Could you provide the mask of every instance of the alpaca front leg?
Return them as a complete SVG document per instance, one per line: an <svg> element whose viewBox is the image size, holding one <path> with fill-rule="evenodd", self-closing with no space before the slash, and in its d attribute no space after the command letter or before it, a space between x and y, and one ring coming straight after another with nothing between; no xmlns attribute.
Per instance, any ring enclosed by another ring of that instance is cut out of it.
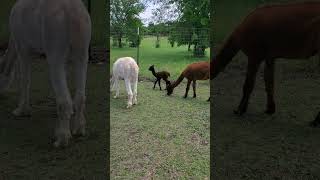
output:
<svg viewBox="0 0 320 180"><path fill-rule="evenodd" d="M154 86L153 88L154 90L157 83L158 79L156 79L155 83L154 81Z"/></svg>
<svg viewBox="0 0 320 180"><path fill-rule="evenodd" d="M130 108L131 107L133 103L132 104L133 94L131 88L131 84L129 79L125 79L125 84L128 95L127 109L128 108Z"/></svg>
<svg viewBox="0 0 320 180"><path fill-rule="evenodd" d="M193 80L193 89L194 95L193 93L193 98L196 98L196 80Z"/></svg>
<svg viewBox="0 0 320 180"><path fill-rule="evenodd" d="M73 113L72 101L71 98L67 85L66 77L66 73L64 67L64 62L61 62L61 58L51 58L50 56L48 57L50 76L51 81L55 94L56 98L57 110L58 118L56 122L55 132L55 136L56 140L55 139L54 145L55 147L66 146L67 146L71 137L70 126L70 120Z"/></svg>
<svg viewBox="0 0 320 180"><path fill-rule="evenodd" d="M84 136L86 133L86 120L84 115L85 109L85 104L86 98L84 93L77 92L74 99L73 104L75 114L71 120L71 131L72 135L79 135Z"/></svg>
<svg viewBox="0 0 320 180"><path fill-rule="evenodd" d="M320 113L319 111L315 119L316 120L314 120L310 122L310 126L315 127L316 127L320 126Z"/></svg>
<svg viewBox="0 0 320 180"><path fill-rule="evenodd" d="M18 106L12 113L16 116L28 116L31 114L30 101L30 91L31 71L31 59L29 56L25 55L21 56L22 55L19 55L18 68L19 79L20 93L20 98Z"/></svg>
<svg viewBox="0 0 320 180"><path fill-rule="evenodd" d="M249 57L248 61L246 78L245 82L243 86L243 93L242 98L239 105L237 110L234 111L235 114L240 115L244 114L246 112L248 105L250 96L253 90L255 84L256 76L259 66L261 62L256 59L250 59Z"/></svg>

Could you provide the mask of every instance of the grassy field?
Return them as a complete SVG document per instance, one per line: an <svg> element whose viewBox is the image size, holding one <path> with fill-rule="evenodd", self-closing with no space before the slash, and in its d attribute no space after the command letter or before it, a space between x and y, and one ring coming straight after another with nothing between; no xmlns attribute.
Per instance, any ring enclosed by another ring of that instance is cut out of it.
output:
<svg viewBox="0 0 320 180"><path fill-rule="evenodd" d="M107 135L106 128L106 119L108 111L107 107L106 80L105 65L89 65L87 87L87 107L86 111L87 123L87 136L73 139L69 147L65 149L54 149L52 146L53 131L54 123L57 117L56 112L55 100L48 77L47 64L45 60L34 60L32 72L32 86L31 95L32 113L32 117L15 117L10 113L17 106L18 98L18 92L14 89L0 95L1 104L0 109L0 179L67 179L105 179L106 169L106 139Z"/></svg>
<svg viewBox="0 0 320 180"><path fill-rule="evenodd" d="M276 61L275 88L276 113L270 116L263 113L266 106L266 96L263 77L263 64L260 68L260 71L257 77L257 82L251 97L247 113L241 117L234 115L233 111L238 105L242 96L242 88L244 81L246 71L247 57L240 53L233 60L227 67L213 82L213 106L212 116L214 120L213 129L213 151L215 167L212 172L215 178L222 179L320 179L320 158L319 154L320 150L320 129L308 127L308 123L314 119L319 110L320 94L320 72L317 58L312 58L308 60L290 60L280 59ZM249 11L253 9L258 3L253 1L241 1L237 2L233 1L219 1L216 7L217 11L216 40L215 45L219 45L222 41Z"/></svg>
<svg viewBox="0 0 320 180"><path fill-rule="evenodd" d="M183 46L171 48L170 45L165 37L161 37L161 48L155 48L155 37L146 37L141 41L140 52L140 57L139 61L140 71L140 75L144 77L153 78L153 76L148 69L150 65L154 64L156 71L161 70L166 70L171 73L171 78L177 78L185 67L189 64L196 61L209 61L209 55L210 50L206 48L206 56L202 58L196 58L192 56L192 51L188 52L186 46ZM112 48L110 57L111 63L110 69L112 65L116 60L117 58L121 57L130 56L136 59L137 53L137 49L135 48L123 47L125 48Z"/></svg>
<svg viewBox="0 0 320 180"><path fill-rule="evenodd" d="M123 83L121 88L122 90L121 99L111 99L111 145L110 149L111 153L111 177L114 179L138 179L142 178L147 179L153 178L160 179L189 179L193 177L197 179L209 179L209 118L210 114L209 105L206 101L209 95L209 81L198 82L197 95L196 99L191 98L193 92L190 90L188 99L183 99L186 85L185 81L176 88L172 97L167 96L164 91L160 91L158 86L156 90L152 89L154 83L147 79L155 79L149 70L148 72L148 67L154 63L156 70L168 70L171 74L170 80L176 79L186 65L196 61L205 60L209 59L209 50L207 50L207 56L203 58L196 58L192 57L192 52L188 52L186 46L170 48L166 38L161 38L161 48L154 48L155 37L145 37L142 42L140 49L140 75L144 81L138 84L138 104L131 109L126 110L126 95ZM121 49L115 48L111 49L111 64L119 57L129 56L136 57L136 49L126 47ZM165 87L164 81L161 87Z"/></svg>
<svg viewBox="0 0 320 180"><path fill-rule="evenodd" d="M209 105L206 101L209 95L209 83L198 83L197 95L199 96L195 99L190 97L192 90L187 99L182 98L185 91L185 82L176 88L174 94L170 97L165 94L165 91L153 90L153 83L148 81L138 83L138 104L131 109L126 109L126 96L124 85L122 82L120 98L116 99L111 98L111 144L110 148L111 160L111 179L149 179L153 178L158 179L188 179L192 178L199 179L209 179L209 116L210 114Z"/></svg>

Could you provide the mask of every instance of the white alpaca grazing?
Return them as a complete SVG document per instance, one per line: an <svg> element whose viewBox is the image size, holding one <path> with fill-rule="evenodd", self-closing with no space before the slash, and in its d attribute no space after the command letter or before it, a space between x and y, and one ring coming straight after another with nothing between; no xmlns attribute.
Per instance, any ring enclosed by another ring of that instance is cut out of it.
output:
<svg viewBox="0 0 320 180"><path fill-rule="evenodd" d="M6 89L10 83L14 73L15 67L19 67L20 85L20 100L18 106L12 113L17 116L30 114L29 96L30 86L31 61L35 55L44 54L48 63L50 79L56 98L58 119L56 123L55 132L55 139L54 146L66 146L71 138L71 134L77 134L84 135L86 122L84 115L85 107L85 90L87 73L88 51L91 35L91 20L86 8L81 0L18 0L14 6L11 12L9 21L10 37L9 45L7 53L0 63L0 90ZM67 84L66 73L66 64L68 60L72 61L74 67L75 91L74 99L72 100Z"/></svg>
<svg viewBox="0 0 320 180"><path fill-rule="evenodd" d="M137 104L137 88L138 78L139 68L134 59L130 57L124 57L117 59L117 60L113 65L113 73L111 81L113 91L115 87L116 89L116 95L113 97L116 98L119 96L119 88L120 90L119 81L120 79L124 79L126 88L128 95L127 109L128 108L130 108L133 104Z"/></svg>

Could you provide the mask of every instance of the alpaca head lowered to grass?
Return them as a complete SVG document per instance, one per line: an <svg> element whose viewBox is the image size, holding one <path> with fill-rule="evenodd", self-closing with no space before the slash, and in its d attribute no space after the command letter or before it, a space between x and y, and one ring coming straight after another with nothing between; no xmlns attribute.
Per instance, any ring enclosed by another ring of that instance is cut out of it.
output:
<svg viewBox="0 0 320 180"><path fill-rule="evenodd" d="M210 67L210 66L209 62L205 61L201 62L196 62L188 65L183 71L180 75L177 80L172 83L169 81L167 82L167 86L166 91L167 89L167 95L171 96L170 95L173 93L174 88L178 86L182 81L185 77L188 80L187 85L186 91L184 97L185 99L188 95L188 93L191 82L193 82L193 90L194 94L193 96L195 99L196 95L196 81L199 80L205 80L209 79Z"/></svg>
<svg viewBox="0 0 320 180"><path fill-rule="evenodd" d="M113 69L112 76L111 80L112 86L111 90L116 90L116 94L115 94L114 98L117 98L119 95L119 88L120 90L119 81L122 79L124 79L128 96L127 107L128 108L133 107L131 106L137 104L137 88L138 78L139 68L137 64L133 58L129 57L123 57L118 59L117 60L113 65Z"/></svg>
<svg viewBox="0 0 320 180"><path fill-rule="evenodd" d="M173 93L173 89L174 89L172 86L171 82L169 81L167 81L166 84L167 95L169 96Z"/></svg>

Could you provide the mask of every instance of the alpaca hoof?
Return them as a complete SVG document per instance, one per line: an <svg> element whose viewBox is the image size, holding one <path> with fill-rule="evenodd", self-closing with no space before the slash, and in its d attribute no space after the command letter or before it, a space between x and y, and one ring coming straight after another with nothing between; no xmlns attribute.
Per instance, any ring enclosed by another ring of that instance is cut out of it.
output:
<svg viewBox="0 0 320 180"><path fill-rule="evenodd" d="M72 135L75 136L85 136L86 135L86 131L85 128L80 128L76 130L72 130Z"/></svg>
<svg viewBox="0 0 320 180"><path fill-rule="evenodd" d="M316 119L316 120L310 122L309 125L312 127L319 127L320 123L320 121Z"/></svg>
<svg viewBox="0 0 320 180"><path fill-rule="evenodd" d="M233 111L235 115L242 116L245 112L245 111L237 109L238 110L235 110Z"/></svg>
<svg viewBox="0 0 320 180"><path fill-rule="evenodd" d="M118 98L116 97L118 96L114 96L114 99Z"/></svg>
<svg viewBox="0 0 320 180"><path fill-rule="evenodd" d="M129 106L128 104L126 108L128 109L132 107L131 103Z"/></svg>
<svg viewBox="0 0 320 180"><path fill-rule="evenodd" d="M212 101L211 100L210 96L207 101L208 102Z"/></svg>
<svg viewBox="0 0 320 180"><path fill-rule="evenodd" d="M264 111L266 114L271 115L275 113L275 109L268 109Z"/></svg>
<svg viewBox="0 0 320 180"><path fill-rule="evenodd" d="M74 136L85 136L86 135L86 131L84 126L80 126L82 127L74 128L71 130L71 134Z"/></svg>
<svg viewBox="0 0 320 180"><path fill-rule="evenodd" d="M14 116L31 116L31 112L30 108L19 108L19 107L15 109L12 113Z"/></svg>
<svg viewBox="0 0 320 180"><path fill-rule="evenodd" d="M71 138L71 133L69 132L65 132L67 133L62 133L58 135L57 134L56 140L53 144L54 147L56 148L63 147L67 147L69 143L69 141Z"/></svg>

